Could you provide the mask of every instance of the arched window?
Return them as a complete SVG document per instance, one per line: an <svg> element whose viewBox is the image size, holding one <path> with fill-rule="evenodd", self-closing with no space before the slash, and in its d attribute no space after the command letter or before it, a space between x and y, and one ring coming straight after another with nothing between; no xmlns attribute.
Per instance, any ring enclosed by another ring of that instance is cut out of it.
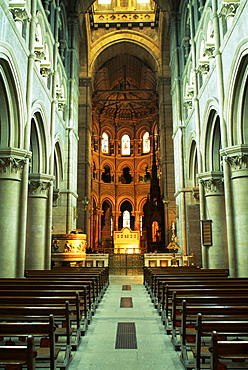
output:
<svg viewBox="0 0 248 370"><path fill-rule="evenodd" d="M110 167L107 165L105 165L104 168L104 172L102 174L102 181L106 183L110 183L111 181L111 176Z"/></svg>
<svg viewBox="0 0 248 370"><path fill-rule="evenodd" d="M121 151L122 155L130 155L130 137L126 134L122 136L121 143Z"/></svg>
<svg viewBox="0 0 248 370"><path fill-rule="evenodd" d="M127 210L123 212L123 228L126 227L130 228L130 212Z"/></svg>
<svg viewBox="0 0 248 370"><path fill-rule="evenodd" d="M135 216L132 216L132 206L130 202L128 201L124 201L121 205L120 209L121 213L121 214L118 219L118 230L120 230L125 227L128 227L133 230L135 229Z"/></svg>
<svg viewBox="0 0 248 370"><path fill-rule="evenodd" d="M123 172L121 177L120 178L120 182L123 184L130 184L132 181L132 176L131 176L129 167L125 167L124 169L123 167Z"/></svg>
<svg viewBox="0 0 248 370"><path fill-rule="evenodd" d="M149 153L150 151L150 145L149 132L146 132L143 136L143 153Z"/></svg>
<svg viewBox="0 0 248 370"><path fill-rule="evenodd" d="M102 153L108 154L109 152L109 138L108 134L104 132L102 135Z"/></svg>

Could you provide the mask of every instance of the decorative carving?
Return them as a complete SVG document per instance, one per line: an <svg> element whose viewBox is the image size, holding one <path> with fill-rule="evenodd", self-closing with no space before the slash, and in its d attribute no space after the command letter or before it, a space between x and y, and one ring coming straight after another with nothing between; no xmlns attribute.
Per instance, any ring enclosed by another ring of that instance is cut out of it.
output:
<svg viewBox="0 0 248 370"><path fill-rule="evenodd" d="M53 192L53 202L55 205L60 196L60 190L59 189L55 189L54 187Z"/></svg>
<svg viewBox="0 0 248 370"><path fill-rule="evenodd" d="M221 9L220 14L226 16L234 16L236 13L238 6L239 8L240 2L224 2Z"/></svg>
<svg viewBox="0 0 248 370"><path fill-rule="evenodd" d="M185 98L185 100L183 104L183 107L186 109L192 109L192 99L189 99Z"/></svg>
<svg viewBox="0 0 248 370"><path fill-rule="evenodd" d="M198 201L199 201L199 188L198 187L194 187L193 189L192 187L192 197Z"/></svg>
<svg viewBox="0 0 248 370"><path fill-rule="evenodd" d="M227 156L224 158L227 163L231 166L233 170L247 170L248 168L248 155L242 154L240 154L236 156Z"/></svg>
<svg viewBox="0 0 248 370"><path fill-rule="evenodd" d="M51 69L51 65L50 62L45 62L41 64L40 68L40 72L43 77L47 77L52 73Z"/></svg>
<svg viewBox="0 0 248 370"><path fill-rule="evenodd" d="M45 55L43 46L41 47L35 47L34 51L35 57L35 62L39 62L39 63L44 59Z"/></svg>
<svg viewBox="0 0 248 370"><path fill-rule="evenodd" d="M32 180L30 180L29 183L29 195L36 195L34 196L40 195L47 196L47 192L52 185L52 181L33 180Z"/></svg>
<svg viewBox="0 0 248 370"><path fill-rule="evenodd" d="M222 193L224 192L224 188L223 179L219 179L212 178L205 180L201 180L201 182L205 189L205 192L209 194L212 193Z"/></svg>
<svg viewBox="0 0 248 370"><path fill-rule="evenodd" d="M10 7L10 10L13 16L13 19L16 21L22 21L28 18L27 10L23 7Z"/></svg>
<svg viewBox="0 0 248 370"><path fill-rule="evenodd" d="M200 73L205 74L209 72L209 62L205 61L207 62L202 62L202 63L200 62L198 66L198 69Z"/></svg>
<svg viewBox="0 0 248 370"><path fill-rule="evenodd" d="M203 55L207 57L209 58L207 59L211 59L214 58L214 54L215 46L213 45L206 45L206 47L204 51L204 54Z"/></svg>
<svg viewBox="0 0 248 370"><path fill-rule="evenodd" d="M7 157L9 158L4 158L0 159L0 174L4 173L15 174L19 173L22 169L25 163L27 163L27 158L15 159L17 158L11 157Z"/></svg>

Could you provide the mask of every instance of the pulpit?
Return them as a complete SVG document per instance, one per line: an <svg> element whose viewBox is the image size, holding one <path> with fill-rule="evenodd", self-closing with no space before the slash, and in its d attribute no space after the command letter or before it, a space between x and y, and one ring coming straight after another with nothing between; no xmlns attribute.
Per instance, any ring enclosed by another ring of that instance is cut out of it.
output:
<svg viewBox="0 0 248 370"><path fill-rule="evenodd" d="M74 262L83 262L86 258L86 234L81 233L76 231L76 232L73 231L69 234L52 234L52 262L64 264Z"/></svg>

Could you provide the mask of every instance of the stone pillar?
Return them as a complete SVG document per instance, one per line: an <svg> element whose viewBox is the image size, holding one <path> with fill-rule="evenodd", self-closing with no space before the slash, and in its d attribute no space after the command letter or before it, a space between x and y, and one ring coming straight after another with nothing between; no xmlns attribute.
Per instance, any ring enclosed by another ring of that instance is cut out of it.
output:
<svg viewBox="0 0 248 370"><path fill-rule="evenodd" d="M209 173L200 174L199 178L204 189L205 203L206 219L212 220L212 246L202 246L206 253L202 252L207 257L207 262L208 268L228 268L228 254L227 245L226 222L225 206L224 189L223 176L222 172L207 172Z"/></svg>
<svg viewBox="0 0 248 370"><path fill-rule="evenodd" d="M79 85L80 92L79 113L79 125L78 132L79 134L80 148L78 152L78 204L80 204L85 198L90 199L91 177L91 104L92 84L92 80L88 77L80 78ZM88 212L83 212L79 214L78 221L78 228L83 229L85 233L89 236L89 216Z"/></svg>
<svg viewBox="0 0 248 370"><path fill-rule="evenodd" d="M10 148L0 150L0 220L0 230L1 240L0 251L1 255L0 260L0 277L17 277L18 271L24 271L24 258L21 257L25 254L24 247L20 241L20 228L25 228L26 224L20 225L20 208L23 203L21 188L21 182L24 165L28 160L29 152L23 150ZM18 266L18 263L22 263L22 266Z"/></svg>
<svg viewBox="0 0 248 370"><path fill-rule="evenodd" d="M236 263L236 274L240 277L248 277L248 255L247 251L248 229L248 199L247 195L248 183L248 145L238 145L236 146L224 149L225 155L224 160L229 164L231 171L231 176L232 192L231 196L228 200L232 207L233 211L234 233L234 245L229 246L229 261L231 257Z"/></svg>
<svg viewBox="0 0 248 370"><path fill-rule="evenodd" d="M47 245L48 241L47 232L52 232L47 230L48 199L49 192L52 182L53 177L51 175L35 174L31 174L29 180L28 210L27 231L26 254L26 269L44 269L46 268L48 256L46 254L51 252L51 239L50 242L50 249Z"/></svg>

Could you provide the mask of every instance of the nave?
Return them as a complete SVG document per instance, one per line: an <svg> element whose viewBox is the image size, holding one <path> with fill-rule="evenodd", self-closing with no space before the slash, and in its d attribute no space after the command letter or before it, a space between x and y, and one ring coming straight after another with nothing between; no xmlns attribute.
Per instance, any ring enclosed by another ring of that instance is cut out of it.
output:
<svg viewBox="0 0 248 370"><path fill-rule="evenodd" d="M170 336L166 335L165 329L162 324L161 319L153 305L149 296L143 284L143 276L110 276L110 284L85 335L68 368L70 370L77 370L81 369L88 370L144 370L148 369L165 370L184 370L179 358L180 352L175 351L171 342ZM115 349L117 329L118 323L131 323L135 323L137 344L137 349ZM120 308L121 297L128 297L132 298L133 307ZM131 290L121 290L124 285L131 286Z"/></svg>

